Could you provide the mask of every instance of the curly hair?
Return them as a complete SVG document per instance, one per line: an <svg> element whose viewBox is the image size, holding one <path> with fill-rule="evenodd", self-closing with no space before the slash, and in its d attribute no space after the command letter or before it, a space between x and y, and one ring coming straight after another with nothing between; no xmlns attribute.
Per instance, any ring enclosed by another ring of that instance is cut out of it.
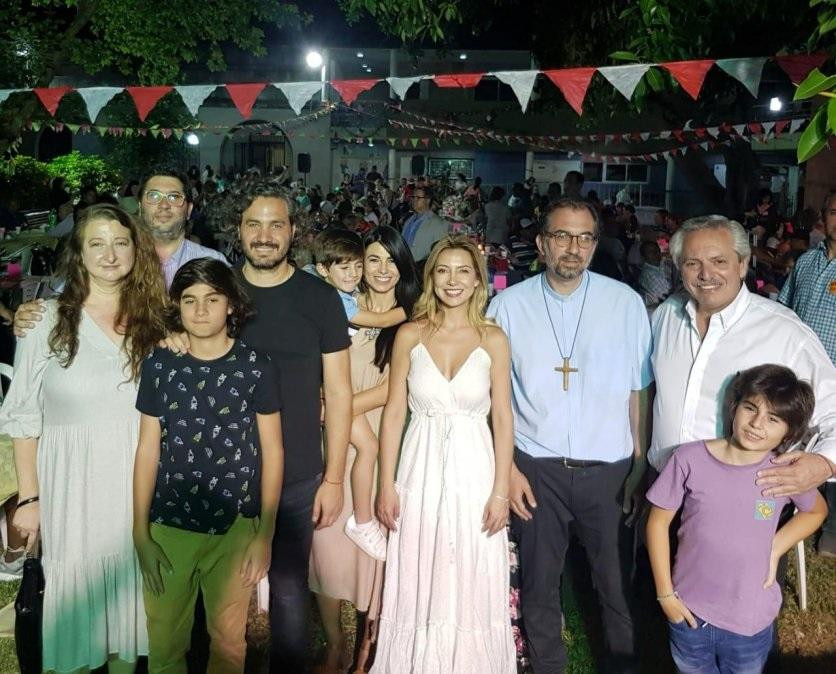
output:
<svg viewBox="0 0 836 674"><path fill-rule="evenodd" d="M226 297L232 310L227 319L227 334L231 337L238 337L246 320L256 314L242 285L233 271L223 262L210 258L198 258L188 262L178 270L173 280L170 290L171 303L166 316L169 327L176 332L184 332L179 304L183 293L190 287L197 284L205 284L218 293Z"/></svg>
<svg viewBox="0 0 836 674"><path fill-rule="evenodd" d="M236 227L241 223L241 217L257 198L277 198L285 201L287 206L289 221L294 226L298 224L299 209L296 201L290 191L274 179L266 178L255 181L243 183L234 189L232 207L230 214Z"/></svg>
<svg viewBox="0 0 836 674"><path fill-rule="evenodd" d="M131 381L137 381L142 363L165 333L164 314L167 302L159 260L149 233L144 230L133 217L120 208L109 204L97 204L89 207L82 212L63 252L58 272L65 282L64 290L57 300L57 318L48 340L50 351L58 356L60 364L65 368L70 366L78 352L81 311L90 291L89 275L83 261L84 236L88 225L95 221L114 221L128 229L135 249L135 257L133 267L121 283L118 310L115 321L117 332L125 337L122 348L126 355Z"/></svg>

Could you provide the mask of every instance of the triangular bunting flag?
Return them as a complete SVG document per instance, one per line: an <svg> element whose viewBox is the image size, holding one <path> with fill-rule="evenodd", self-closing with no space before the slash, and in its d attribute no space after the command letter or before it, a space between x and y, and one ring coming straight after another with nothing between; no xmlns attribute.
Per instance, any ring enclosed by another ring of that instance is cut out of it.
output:
<svg viewBox="0 0 836 674"><path fill-rule="evenodd" d="M804 119L797 118L791 120L790 124L789 133L796 133L806 120Z"/></svg>
<svg viewBox="0 0 836 674"><path fill-rule="evenodd" d="M560 90L567 102L575 111L578 115L582 115L582 105L591 80L595 72L595 68L579 68L569 69L547 70L543 72Z"/></svg>
<svg viewBox="0 0 836 674"><path fill-rule="evenodd" d="M716 65L720 68L743 84L752 95L757 98L763 67L767 59L763 57L758 58L738 58L717 60Z"/></svg>
<svg viewBox="0 0 836 674"><path fill-rule="evenodd" d="M801 54L776 56L775 59L778 64L789 77L793 84L800 84L813 69L820 67L828 58L828 53L816 53L814 54Z"/></svg>
<svg viewBox="0 0 836 674"><path fill-rule="evenodd" d="M780 120L775 123L774 132L775 136L777 137L782 133L789 123L789 120Z"/></svg>
<svg viewBox="0 0 836 674"><path fill-rule="evenodd" d="M701 148L705 151L709 150L708 149L708 142L706 141L699 144Z"/></svg>
<svg viewBox="0 0 836 674"><path fill-rule="evenodd" d="M751 122L747 124L749 129L752 134L756 134L761 132L761 125L757 122Z"/></svg>
<svg viewBox="0 0 836 674"><path fill-rule="evenodd" d="M445 88L472 88L476 86L483 77L485 73L469 73L465 74L458 74L436 75L432 78L437 86Z"/></svg>
<svg viewBox="0 0 836 674"><path fill-rule="evenodd" d="M671 62L660 64L667 69L685 91L695 100L697 99L704 82L707 73L714 63L714 60L695 60L691 61L685 61Z"/></svg>
<svg viewBox="0 0 836 674"><path fill-rule="evenodd" d="M659 138L662 139L666 139L670 138L671 134L671 130L666 130L659 132Z"/></svg>
<svg viewBox="0 0 836 674"><path fill-rule="evenodd" d="M4 89L0 91L0 105L5 102L8 97L13 93L21 91L27 91L24 89Z"/></svg>
<svg viewBox="0 0 836 674"><path fill-rule="evenodd" d="M251 115L253 106L258 96L266 86L266 83L249 83L247 84L225 84L226 88L234 104L244 119L249 119Z"/></svg>
<svg viewBox="0 0 836 674"><path fill-rule="evenodd" d="M354 102L360 93L371 89L381 80L377 79L356 79L354 80L332 80L331 84L338 93L345 103L349 105Z"/></svg>
<svg viewBox="0 0 836 674"><path fill-rule="evenodd" d="M413 148L417 148L417 147L419 140L418 138L411 138L410 141L411 143Z"/></svg>
<svg viewBox="0 0 836 674"><path fill-rule="evenodd" d="M126 87L126 91L130 94L135 104L140 121L144 122L150 112L159 100L174 88L170 86L155 86L153 87Z"/></svg>
<svg viewBox="0 0 836 674"><path fill-rule="evenodd" d="M313 81L303 82L272 83L274 87L278 88L286 98L290 107L296 115L300 114L302 109L317 92L321 92L322 86L322 82Z"/></svg>
<svg viewBox="0 0 836 674"><path fill-rule="evenodd" d="M732 127L735 132L738 136L744 136L744 132L747 126L746 124L739 124L737 125L733 125Z"/></svg>
<svg viewBox="0 0 836 674"><path fill-rule="evenodd" d="M775 126L775 121L767 121L762 123L764 136L768 136L769 134Z"/></svg>
<svg viewBox="0 0 836 674"><path fill-rule="evenodd" d="M77 90L81 96L85 103L90 121L94 123L98 115L101 110L114 96L123 91L122 87L85 87Z"/></svg>
<svg viewBox="0 0 836 674"><path fill-rule="evenodd" d="M58 106L64 95L73 90L71 86L59 86L61 87L38 88L34 88L33 91L52 117L54 116Z"/></svg>
<svg viewBox="0 0 836 674"><path fill-rule="evenodd" d="M709 127L706 129L709 135L716 138L719 133L719 127L714 126L716 127Z"/></svg>
<svg viewBox="0 0 836 674"><path fill-rule="evenodd" d="M512 88L521 106L523 114L525 113L532 93L535 81L539 71L535 70L527 71L497 71L490 73L498 79Z"/></svg>
<svg viewBox="0 0 836 674"><path fill-rule="evenodd" d="M650 64L629 64L631 65L611 66L598 68L598 72L603 76L629 101L633 94L638 83L650 67Z"/></svg>
<svg viewBox="0 0 836 674"><path fill-rule="evenodd" d="M402 100L404 100L407 92L414 83L418 82L424 78L424 76L416 76L412 77L389 77L385 79L390 85L394 93Z"/></svg>
<svg viewBox="0 0 836 674"><path fill-rule="evenodd" d="M189 111L193 117L197 117L198 109L209 95L219 86L211 83L210 85L200 85L176 86L175 89L180 96Z"/></svg>
<svg viewBox="0 0 836 674"><path fill-rule="evenodd" d="M638 135L640 135L641 140L646 141L650 138L650 132L642 132Z"/></svg>

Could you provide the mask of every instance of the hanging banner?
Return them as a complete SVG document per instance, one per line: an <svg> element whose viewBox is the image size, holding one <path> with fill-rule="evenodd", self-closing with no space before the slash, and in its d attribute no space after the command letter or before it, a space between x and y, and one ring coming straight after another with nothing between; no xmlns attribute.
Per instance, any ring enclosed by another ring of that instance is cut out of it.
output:
<svg viewBox="0 0 836 674"><path fill-rule="evenodd" d="M753 97L757 98L763 67L767 59L765 58L734 58L730 59L722 59L715 62L718 67L743 84Z"/></svg>
<svg viewBox="0 0 836 674"><path fill-rule="evenodd" d="M683 61L663 63L661 66L668 70L681 87L696 101L707 74L710 69L714 64L714 60L696 60L694 61Z"/></svg>
<svg viewBox="0 0 836 674"><path fill-rule="evenodd" d="M74 89L69 86L58 86L60 87L38 88L34 88L33 91L49 113L53 118L63 96Z"/></svg>
<svg viewBox="0 0 836 674"><path fill-rule="evenodd" d="M776 56L775 59L778 64L789 77L793 84L799 85L813 69L820 67L828 58L828 53L816 53L814 54L801 54Z"/></svg>
<svg viewBox="0 0 836 674"><path fill-rule="evenodd" d="M126 87L126 90L130 95L134 101L135 105L140 121L144 122L150 112L159 100L174 88L171 86L157 86L153 87Z"/></svg>
<svg viewBox="0 0 836 674"><path fill-rule="evenodd" d="M193 117L197 117L198 110L208 96L216 89L218 85L211 84L207 85L199 85L175 86L175 89L180 96L189 111Z"/></svg>
<svg viewBox="0 0 836 674"><path fill-rule="evenodd" d="M355 79L353 80L333 80L331 84L346 104L351 105L360 93L369 90L374 87L381 79Z"/></svg>
<svg viewBox="0 0 836 674"><path fill-rule="evenodd" d="M123 87L86 87L78 90L78 92L84 101L90 121L94 123L102 108L115 96L123 91Z"/></svg>
<svg viewBox="0 0 836 674"><path fill-rule="evenodd" d="M411 86L425 78L425 76L415 76L413 77L389 77L385 79L388 82L396 96L402 100L404 100L407 92Z"/></svg>
<svg viewBox="0 0 836 674"><path fill-rule="evenodd" d="M278 88L283 94L287 100L290 107L296 115L299 115L302 109L311 99L316 93L320 93L325 83L314 81L307 82L298 82L272 83L274 87Z"/></svg>
<svg viewBox="0 0 836 674"><path fill-rule="evenodd" d="M638 83L651 66L647 64L613 66L598 68L598 72L603 76L629 101L630 101Z"/></svg>
<svg viewBox="0 0 836 674"><path fill-rule="evenodd" d="M266 83L250 83L248 84L227 84L225 86L232 100L239 112L245 120L250 118L253 106L257 98L266 86Z"/></svg>
<svg viewBox="0 0 836 674"><path fill-rule="evenodd" d="M560 90L567 102L579 116L583 114L582 105L591 80L594 75L596 68L583 68L548 70L543 72Z"/></svg>
<svg viewBox="0 0 836 674"><path fill-rule="evenodd" d="M511 87L520 104L523 113L525 113L532 93L536 78L539 73L536 69L528 71L496 71L489 74L494 76L502 82Z"/></svg>

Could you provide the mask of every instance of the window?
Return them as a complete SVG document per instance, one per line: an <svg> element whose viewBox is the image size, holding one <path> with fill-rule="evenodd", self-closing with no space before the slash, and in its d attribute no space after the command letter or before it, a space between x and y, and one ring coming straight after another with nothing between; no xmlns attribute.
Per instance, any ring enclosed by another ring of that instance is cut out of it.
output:
<svg viewBox="0 0 836 674"><path fill-rule="evenodd" d="M603 164L599 162L595 163L583 163L583 172L584 180L588 182L603 182Z"/></svg>
<svg viewBox="0 0 836 674"><path fill-rule="evenodd" d="M627 164L627 182L640 182L644 183L648 182L649 168L647 164Z"/></svg>
<svg viewBox="0 0 836 674"><path fill-rule="evenodd" d="M453 177L459 173L463 173L468 180L473 178L473 159L460 159L430 158L427 163L427 174L430 176L446 176Z"/></svg>
<svg viewBox="0 0 836 674"><path fill-rule="evenodd" d="M622 164L607 164L605 173L606 179L605 177L606 182L625 182L627 173L626 170L626 165Z"/></svg>

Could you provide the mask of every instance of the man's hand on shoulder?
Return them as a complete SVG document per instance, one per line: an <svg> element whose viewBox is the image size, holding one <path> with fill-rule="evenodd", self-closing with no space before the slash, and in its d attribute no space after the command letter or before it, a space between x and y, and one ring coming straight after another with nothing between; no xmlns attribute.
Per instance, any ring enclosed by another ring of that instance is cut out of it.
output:
<svg viewBox="0 0 836 674"><path fill-rule="evenodd" d="M45 311L44 300L40 299L36 299L22 304L15 313L14 318L13 330L16 337L20 338L24 338L29 330L35 327L35 323L41 321Z"/></svg>

